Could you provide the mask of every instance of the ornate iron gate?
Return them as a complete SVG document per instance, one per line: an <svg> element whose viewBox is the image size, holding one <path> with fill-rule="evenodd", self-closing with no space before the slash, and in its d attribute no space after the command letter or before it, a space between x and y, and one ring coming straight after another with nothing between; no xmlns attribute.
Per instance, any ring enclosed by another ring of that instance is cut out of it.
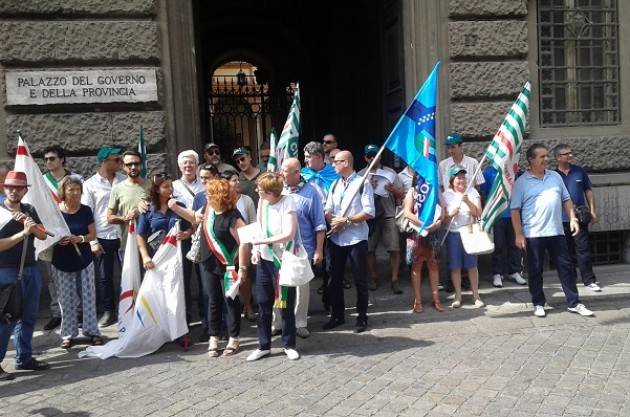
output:
<svg viewBox="0 0 630 417"><path fill-rule="evenodd" d="M212 80L209 104L210 124L210 135L212 142L218 143L227 150L231 150L239 146L248 146L256 158L261 144L267 139L272 126L281 128L288 111L293 95L293 87L289 87L275 95L267 83L261 84L257 83L255 76L240 72L233 76L213 76Z"/></svg>

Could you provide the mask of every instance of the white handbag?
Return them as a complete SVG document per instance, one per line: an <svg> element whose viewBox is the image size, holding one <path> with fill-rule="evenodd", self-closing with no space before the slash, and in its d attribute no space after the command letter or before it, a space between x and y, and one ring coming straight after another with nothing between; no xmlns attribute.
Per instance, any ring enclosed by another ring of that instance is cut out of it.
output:
<svg viewBox="0 0 630 417"><path fill-rule="evenodd" d="M488 254L494 252L494 245L493 240L487 232L483 231L479 222L476 222L460 228L459 231L463 246L467 254L472 255L479 255Z"/></svg>
<svg viewBox="0 0 630 417"><path fill-rule="evenodd" d="M283 286L292 287L296 287L301 286L309 282L314 276L308 255L302 245L299 245L299 248L295 254L293 250L285 250L282 255L281 266L279 272L279 284Z"/></svg>

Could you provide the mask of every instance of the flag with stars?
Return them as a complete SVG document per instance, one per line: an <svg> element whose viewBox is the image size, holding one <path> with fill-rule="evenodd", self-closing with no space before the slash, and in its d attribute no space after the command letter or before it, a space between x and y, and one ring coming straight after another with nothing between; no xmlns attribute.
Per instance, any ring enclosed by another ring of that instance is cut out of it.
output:
<svg viewBox="0 0 630 417"><path fill-rule="evenodd" d="M417 173L417 211L421 226L418 233L426 234L424 229L433 223L438 199L438 163L436 155L435 122L437 97L438 71L440 63L438 62L418 92L413 101L396 125L385 142L385 146L402 159Z"/></svg>

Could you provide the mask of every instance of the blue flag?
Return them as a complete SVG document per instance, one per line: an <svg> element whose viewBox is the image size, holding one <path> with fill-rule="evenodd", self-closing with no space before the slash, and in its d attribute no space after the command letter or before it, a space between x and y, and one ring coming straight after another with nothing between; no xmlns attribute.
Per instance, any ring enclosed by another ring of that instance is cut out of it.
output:
<svg viewBox="0 0 630 417"><path fill-rule="evenodd" d="M435 122L437 96L438 70L440 63L438 62L422 86L411 104L398 122L385 142L385 146L402 159L417 173L417 211L419 219L422 224L418 233L423 231L425 227L433 224L438 198L439 187L438 182L438 163L436 155Z"/></svg>

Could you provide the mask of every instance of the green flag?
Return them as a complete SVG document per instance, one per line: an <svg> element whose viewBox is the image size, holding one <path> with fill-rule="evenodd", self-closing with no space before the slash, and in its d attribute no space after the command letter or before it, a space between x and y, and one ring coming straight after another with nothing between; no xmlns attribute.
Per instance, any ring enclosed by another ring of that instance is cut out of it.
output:
<svg viewBox="0 0 630 417"><path fill-rule="evenodd" d="M146 144L144 138L144 131L143 126L140 126L139 138L138 143L138 151L140 154L142 159L141 176L146 179L148 164L147 166L147 161Z"/></svg>
<svg viewBox="0 0 630 417"><path fill-rule="evenodd" d="M485 206L481 216L482 227L485 231L489 231L500 216L509 206L512 190L518 170L524 136L526 128L529 108L529 100L531 92L531 84L527 82L506 116L498 131L488 147L485 156L496 170L497 174L488 194Z"/></svg>
<svg viewBox="0 0 630 417"><path fill-rule="evenodd" d="M296 158L298 155L298 149L300 126L300 101L299 82L296 87L291 107L286 121L277 145L277 150L275 154L277 159L276 164L278 168L282 165L283 160L289 158Z"/></svg>
<svg viewBox="0 0 630 417"><path fill-rule="evenodd" d="M275 129L276 128L272 128L270 134L270 152L269 159L267 165L267 172L275 172L278 167L276 150L277 152L277 133Z"/></svg>

